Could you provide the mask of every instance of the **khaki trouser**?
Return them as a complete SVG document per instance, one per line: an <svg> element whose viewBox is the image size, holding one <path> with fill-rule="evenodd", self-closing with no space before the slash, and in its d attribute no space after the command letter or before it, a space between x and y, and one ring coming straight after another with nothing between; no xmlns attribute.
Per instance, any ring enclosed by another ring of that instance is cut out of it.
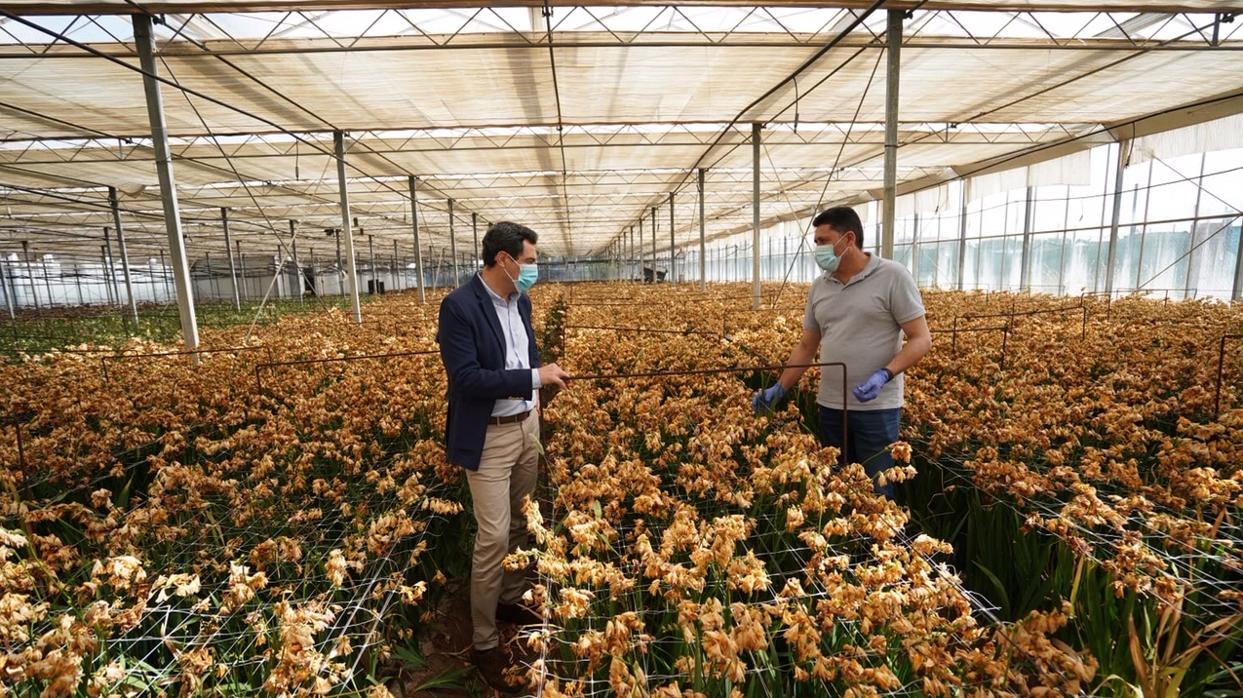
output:
<svg viewBox="0 0 1243 698"><path fill-rule="evenodd" d="M490 649L498 645L499 637L496 625L496 609L498 602L517 603L526 589L524 572L506 572L501 565L504 557L527 542L526 518L522 511L523 499L534 491L537 482L539 425L538 414L534 410L523 422L488 426L479 468L466 474L472 498L477 531L472 561L471 584L471 603L473 627L473 643L476 650Z"/></svg>

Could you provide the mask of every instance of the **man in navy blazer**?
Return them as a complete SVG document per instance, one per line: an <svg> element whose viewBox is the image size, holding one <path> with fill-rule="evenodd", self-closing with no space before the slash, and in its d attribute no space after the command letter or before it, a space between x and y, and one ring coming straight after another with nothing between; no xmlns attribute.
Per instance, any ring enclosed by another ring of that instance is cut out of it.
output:
<svg viewBox="0 0 1243 698"><path fill-rule="evenodd" d="M533 492L537 481L539 445L538 390L546 385L564 389L567 375L556 363L541 367L531 322L531 302L526 293L537 277L537 233L519 224L504 222L491 225L482 242L483 269L467 283L447 295L441 303L437 339L448 380L447 460L465 468L477 525L471 576L473 643L472 657L486 682L498 691L512 691L502 675L510 663L500 646L496 620L519 624L541 623L540 617L520 601L527 587L524 573L502 569L503 557L526 543L526 518L521 508L524 499Z"/></svg>

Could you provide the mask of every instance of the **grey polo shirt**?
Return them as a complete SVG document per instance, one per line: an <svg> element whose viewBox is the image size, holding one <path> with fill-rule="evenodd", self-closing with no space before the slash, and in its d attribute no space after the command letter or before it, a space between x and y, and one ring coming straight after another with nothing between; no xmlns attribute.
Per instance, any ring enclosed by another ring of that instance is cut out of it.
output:
<svg viewBox="0 0 1243 698"><path fill-rule="evenodd" d="M900 408L903 404L904 377L900 374L884 386L876 399L866 403L858 402L850 392L854 387L866 381L872 373L885 366L902 347L901 324L918 318L926 314L920 294L911 273L901 264L867 253L869 258L865 267L844 284L828 273L821 274L811 285L805 311L804 328L818 330L821 335L819 362L843 362L847 368L846 380L847 410L867 411ZM818 405L842 410L841 368L823 366L817 400Z"/></svg>

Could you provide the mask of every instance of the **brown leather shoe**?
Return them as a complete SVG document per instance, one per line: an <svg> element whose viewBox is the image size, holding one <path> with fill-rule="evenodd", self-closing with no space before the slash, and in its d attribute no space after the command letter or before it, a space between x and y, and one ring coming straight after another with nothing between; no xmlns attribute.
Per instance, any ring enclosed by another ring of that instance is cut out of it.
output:
<svg viewBox="0 0 1243 698"><path fill-rule="evenodd" d="M492 688L504 694L511 695L518 693L518 689L510 685L503 674L511 665L507 655L499 646L486 650L471 650L471 661L477 668L484 681Z"/></svg>
<svg viewBox="0 0 1243 698"><path fill-rule="evenodd" d="M545 622L541 615L526 605L519 603L512 604L506 603L497 603L496 619L502 622L521 626L536 625L541 625Z"/></svg>

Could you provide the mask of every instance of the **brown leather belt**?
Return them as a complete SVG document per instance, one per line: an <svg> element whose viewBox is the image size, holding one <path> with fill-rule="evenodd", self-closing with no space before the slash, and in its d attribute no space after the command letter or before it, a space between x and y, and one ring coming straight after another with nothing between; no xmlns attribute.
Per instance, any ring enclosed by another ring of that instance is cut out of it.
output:
<svg viewBox="0 0 1243 698"><path fill-rule="evenodd" d="M519 414L501 417L490 417L488 423L490 425L496 425L498 426L522 422L531 414L531 410L529 410Z"/></svg>

